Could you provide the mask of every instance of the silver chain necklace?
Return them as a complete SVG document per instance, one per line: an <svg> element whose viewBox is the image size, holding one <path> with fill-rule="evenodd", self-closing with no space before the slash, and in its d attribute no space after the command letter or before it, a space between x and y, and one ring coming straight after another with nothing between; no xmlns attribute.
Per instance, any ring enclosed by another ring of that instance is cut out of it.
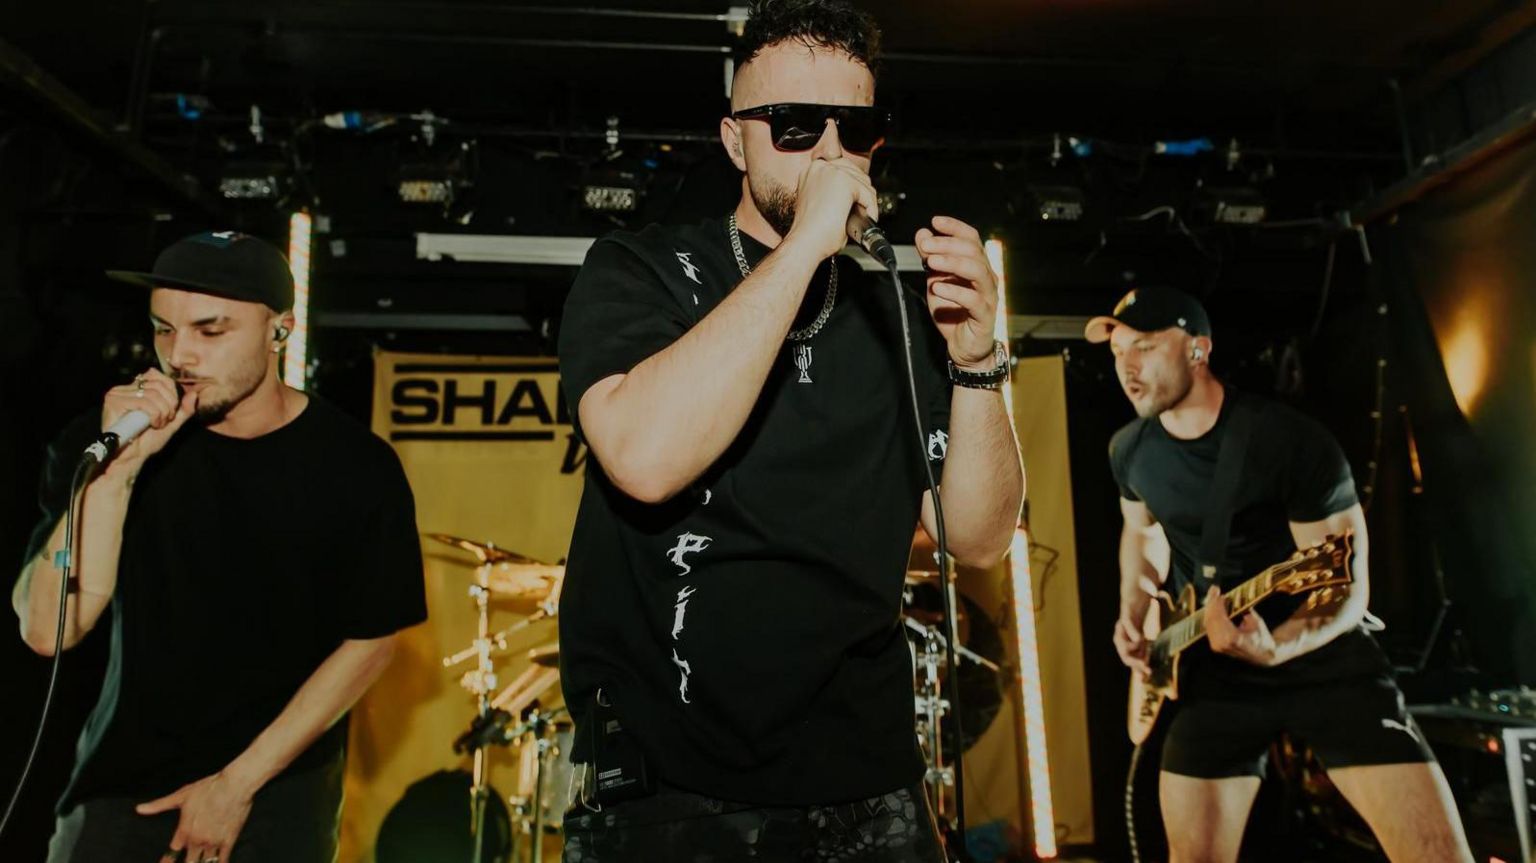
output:
<svg viewBox="0 0 1536 863"><path fill-rule="evenodd" d="M785 338L790 341L805 341L817 334L826 323L835 304L838 280L838 267L834 257L831 268L825 300L818 316L811 324L799 330L791 330ZM742 245L739 231L734 213L728 218L728 226L733 252L743 279L750 275L752 269L747 262Z"/></svg>

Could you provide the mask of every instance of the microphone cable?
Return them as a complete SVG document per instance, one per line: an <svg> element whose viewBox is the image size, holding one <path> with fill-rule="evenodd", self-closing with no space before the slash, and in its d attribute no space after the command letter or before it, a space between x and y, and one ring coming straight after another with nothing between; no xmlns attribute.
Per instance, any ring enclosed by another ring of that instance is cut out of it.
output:
<svg viewBox="0 0 1536 863"><path fill-rule="evenodd" d="M953 850L961 861L971 859L965 847L965 801L962 745L963 737L959 680L955 648L959 632L954 607L955 601L951 562L947 550L945 524L939 490L928 455L928 433L923 421L923 414L916 384L912 334L905 293L893 254L871 255L885 265L893 286L900 320L903 343L907 386L912 408L920 461L924 467L928 487L933 503L937 536L935 540L939 556L945 626L945 659L948 696L954 732L954 774L956 831L960 847Z"/></svg>
<svg viewBox="0 0 1536 863"><path fill-rule="evenodd" d="M52 662L44 703L30 750L4 813L0 818L0 836L2 836L13 815L39 751L54 698L63 652L64 633L66 628L70 578L73 567L76 500L83 488L84 480L99 463L88 457L81 459L73 475L65 518L64 549L55 556L55 566L60 562L59 610ZM83 507L83 497L78 504Z"/></svg>

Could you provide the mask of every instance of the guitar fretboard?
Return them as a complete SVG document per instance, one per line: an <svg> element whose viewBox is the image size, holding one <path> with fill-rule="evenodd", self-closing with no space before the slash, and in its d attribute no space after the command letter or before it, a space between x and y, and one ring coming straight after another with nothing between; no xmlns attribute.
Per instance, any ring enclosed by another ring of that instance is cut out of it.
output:
<svg viewBox="0 0 1536 863"><path fill-rule="evenodd" d="M1282 566L1272 566L1237 587L1223 597L1226 601L1229 618L1235 618L1249 610L1273 591L1276 575ZM1198 610L1161 632L1156 639L1170 655L1180 652L1206 635L1204 614Z"/></svg>

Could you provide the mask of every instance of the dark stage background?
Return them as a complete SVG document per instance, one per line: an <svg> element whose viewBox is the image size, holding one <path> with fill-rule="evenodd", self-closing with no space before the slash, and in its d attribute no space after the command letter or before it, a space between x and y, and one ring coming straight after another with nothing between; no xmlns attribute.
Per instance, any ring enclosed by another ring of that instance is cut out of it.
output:
<svg viewBox="0 0 1536 863"><path fill-rule="evenodd" d="M1124 672L1111 647L1119 515L1104 456L1110 434L1130 417L1106 351L1030 329L1030 320L1100 314L1131 284L1176 283L1205 299L1217 327L1214 368L1238 386L1283 397L1322 419L1341 439L1370 508L1374 610L1390 624L1382 635L1412 700L1441 700L1470 688L1536 683L1536 453L1526 440L1536 424L1536 153L1520 107L1536 99L1535 4L1494 0L1249 3L947 4L894 0L868 5L885 24L889 52L877 100L894 108L900 129L873 165L896 206L884 221L901 243L933 212L956 214L1007 243L1011 310L1020 316L1016 354L1065 353L1097 838L1097 859L1124 860ZM592 237L618 226L690 221L726 212L739 190L715 139L729 35L724 3L596 1L573 8L506 2L61 2L0 9L0 560L17 564L36 513L32 495L45 441L67 420L152 361L142 295L102 279L104 268L147 268L161 247L194 230L237 227L285 245L289 212L314 212L312 389L367 419L374 349L521 354L551 353L572 268L418 260L416 232ZM106 652L100 631L64 659L57 704L16 823L0 839L0 860L40 860L81 722L94 701ZM9 635L0 638L0 793L8 795L36 723L49 666ZM1339 859L1291 821L1284 796L1266 789L1247 843L1251 860ZM449 204L403 204L396 188L410 166L455 175ZM580 206L583 185L616 178L637 188L640 206L633 214L595 214ZM252 201L221 197L220 182L243 171L275 177L276 198ZM1216 221L1218 202L1259 200L1266 211L1255 226ZM1080 219L1042 221L1041 203L1064 195L1083 204ZM484 330L421 321L448 314L522 323ZM326 115L363 111L362 129L330 129Z"/></svg>

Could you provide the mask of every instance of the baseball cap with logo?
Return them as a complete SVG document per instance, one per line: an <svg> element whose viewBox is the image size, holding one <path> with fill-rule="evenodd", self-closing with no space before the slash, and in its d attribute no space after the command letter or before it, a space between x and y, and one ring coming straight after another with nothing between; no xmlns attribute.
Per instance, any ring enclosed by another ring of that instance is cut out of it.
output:
<svg viewBox="0 0 1536 863"><path fill-rule="evenodd" d="M1180 328L1195 336L1211 336L1212 330L1205 308L1195 298L1179 290L1165 287L1141 287L1131 291L1122 298L1109 316L1098 316L1091 319L1085 329L1085 338L1091 343L1102 343L1108 341L1113 328L1123 325L1139 332L1152 333L1175 327Z"/></svg>
<svg viewBox="0 0 1536 863"><path fill-rule="evenodd" d="M264 304L275 311L285 311L293 307L294 283L287 259L274 246L254 236L232 231L194 233L165 249L156 259L151 273L111 270L105 274L111 279L148 288L165 287Z"/></svg>

